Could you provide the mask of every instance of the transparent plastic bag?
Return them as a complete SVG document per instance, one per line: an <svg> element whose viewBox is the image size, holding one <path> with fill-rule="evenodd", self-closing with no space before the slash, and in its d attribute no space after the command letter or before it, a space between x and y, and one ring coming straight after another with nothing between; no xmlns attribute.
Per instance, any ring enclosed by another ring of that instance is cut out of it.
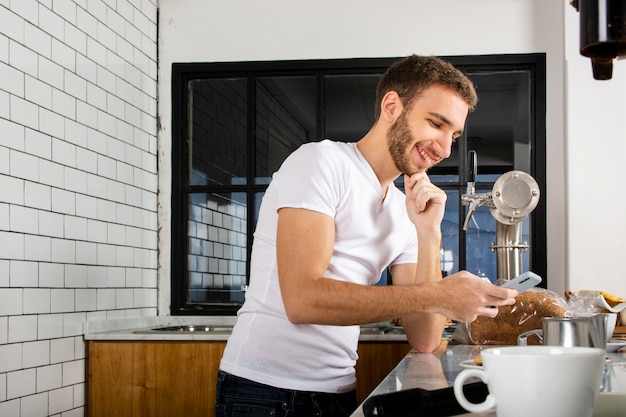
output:
<svg viewBox="0 0 626 417"><path fill-rule="evenodd" d="M567 317L571 316L568 304L564 298L551 291L541 288L534 288L517 295L515 305L499 307L497 317L491 318L482 316L471 323L458 323L457 328L452 338L460 343L468 344L501 345L516 345L518 336L529 330L542 329L542 317ZM529 337L528 344L538 344L539 340L535 337Z"/></svg>

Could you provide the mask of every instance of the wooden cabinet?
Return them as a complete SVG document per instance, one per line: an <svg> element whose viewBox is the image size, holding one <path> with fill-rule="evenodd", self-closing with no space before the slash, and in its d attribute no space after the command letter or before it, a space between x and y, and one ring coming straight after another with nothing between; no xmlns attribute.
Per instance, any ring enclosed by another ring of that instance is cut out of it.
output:
<svg viewBox="0 0 626 417"><path fill-rule="evenodd" d="M227 342L195 342L159 341L155 342L133 341L90 341L88 361L88 417L118 417L161 416L214 417L215 390L218 366Z"/></svg>
<svg viewBox="0 0 626 417"><path fill-rule="evenodd" d="M88 417L156 417L161 416L214 417L215 389L218 368L226 343L225 341L212 342L162 341L113 341L91 340L89 344L88 369ZM356 366L358 402L362 402L410 350L408 342L368 342L359 343L359 359Z"/></svg>
<svg viewBox="0 0 626 417"><path fill-rule="evenodd" d="M356 366L357 388L357 399L360 404L396 366L405 355L409 352L411 348L407 341L399 342L382 341L380 342L360 342L358 349L359 358Z"/></svg>

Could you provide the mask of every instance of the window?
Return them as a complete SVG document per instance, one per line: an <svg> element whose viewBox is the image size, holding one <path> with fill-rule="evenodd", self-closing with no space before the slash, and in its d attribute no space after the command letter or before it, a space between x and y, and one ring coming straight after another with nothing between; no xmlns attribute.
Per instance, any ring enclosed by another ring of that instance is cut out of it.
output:
<svg viewBox="0 0 626 417"><path fill-rule="evenodd" d="M272 175L287 156L301 144L326 138L343 141L358 141L373 124L376 86L379 77L396 59L350 59L346 60L174 64L172 86L173 101L172 192L172 314L235 314L244 299L249 273L249 257L260 201ZM495 240L495 220L486 206L477 210L467 231L462 230L466 212L460 197L465 192L468 178L468 150L476 150L478 157L477 192L490 192L498 176L514 169L527 172L535 178L541 190L545 190L545 54L446 57L475 82L479 96L478 108L469 115L464 135L454 145L451 157L430 171L431 180L448 193L447 211L442 226L442 270L451 274L463 268L496 279L496 256L489 247ZM530 250L523 253L524 267L546 276L545 197L523 224L523 238L529 242Z"/></svg>

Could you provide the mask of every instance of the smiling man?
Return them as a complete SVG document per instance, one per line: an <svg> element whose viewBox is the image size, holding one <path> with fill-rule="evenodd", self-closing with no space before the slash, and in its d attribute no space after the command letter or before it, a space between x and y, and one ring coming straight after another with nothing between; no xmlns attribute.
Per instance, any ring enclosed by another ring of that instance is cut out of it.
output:
<svg viewBox="0 0 626 417"><path fill-rule="evenodd" d="M480 315L495 317L498 306L513 304L516 291L495 286L464 270L442 279L440 264L441 225L447 194L430 182L426 170L450 155L452 144L462 133L468 113L476 106L477 96L471 81L453 66L438 58L413 55L395 63L382 77L377 87L375 124L358 143L345 143L328 140L305 144L289 156L273 177L262 203L253 243L249 289L220 364L217 391L216 416L235 416L246 410L246 416L349 416L356 407L355 378L359 325L401 317L410 345L420 352L431 352L439 346L447 318L469 323ZM375 286L387 266L391 271L393 286ZM393 182L404 174L404 194Z"/></svg>

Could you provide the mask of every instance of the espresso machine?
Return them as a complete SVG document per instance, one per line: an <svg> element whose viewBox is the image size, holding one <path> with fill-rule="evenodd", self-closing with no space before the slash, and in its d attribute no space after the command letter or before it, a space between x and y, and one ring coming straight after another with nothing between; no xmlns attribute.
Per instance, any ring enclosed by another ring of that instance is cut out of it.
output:
<svg viewBox="0 0 626 417"><path fill-rule="evenodd" d="M507 280L514 278L522 273L522 253L529 249L528 243L522 240L522 222L537 206L540 196L540 189L534 178L525 172L517 170L510 171L500 176L496 181L491 192L483 193L476 193L475 187L477 171L477 157L476 152L472 150L469 154L470 169L466 192L461 197L462 205L469 207L464 221L463 230L467 231L471 219L477 208L481 206L487 206L496 221L496 242L492 242L490 247L491 251L496 253L498 281Z"/></svg>

